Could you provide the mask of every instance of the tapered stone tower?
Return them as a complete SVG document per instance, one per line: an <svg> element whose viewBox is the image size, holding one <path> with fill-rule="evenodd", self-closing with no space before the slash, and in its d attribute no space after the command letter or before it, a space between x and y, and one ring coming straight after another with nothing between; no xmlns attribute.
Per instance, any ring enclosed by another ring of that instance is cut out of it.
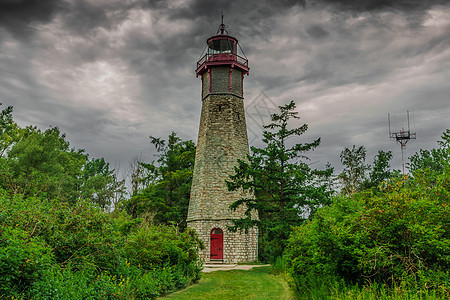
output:
<svg viewBox="0 0 450 300"><path fill-rule="evenodd" d="M257 260L257 229L253 228L247 234L238 232L234 233L227 230L227 226L232 225L232 220L240 218L244 215L244 206L233 212L229 207L232 203L246 195L240 191L228 191L225 181L233 173L238 159L245 160L249 151L243 99L243 77L249 72L248 61L245 56L238 55L239 44L237 39L229 35L223 21L216 35L207 39L206 53L197 63L196 75L202 79L202 106L191 194L187 222L188 226L196 230L200 238L204 242L205 248L200 254L202 259L205 263L231 263Z"/></svg>

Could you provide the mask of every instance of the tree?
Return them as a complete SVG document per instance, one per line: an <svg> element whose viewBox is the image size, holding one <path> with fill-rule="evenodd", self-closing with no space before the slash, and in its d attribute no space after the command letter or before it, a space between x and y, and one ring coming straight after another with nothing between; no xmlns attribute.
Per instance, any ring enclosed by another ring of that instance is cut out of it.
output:
<svg viewBox="0 0 450 300"><path fill-rule="evenodd" d="M410 171L414 173L416 170L428 168L432 171L439 173L442 173L447 166L447 169L449 165L450 151L450 129L448 129L441 136L442 140L438 141L439 148L435 148L431 150L421 150L417 153L410 157Z"/></svg>
<svg viewBox="0 0 450 300"><path fill-rule="evenodd" d="M111 208L118 201L117 197L119 192L124 189L124 180L120 181L118 180L114 169L111 170L108 163L102 158L100 159L93 159L87 161L83 168L83 173L81 177L80 197L88 200L99 205L103 209Z"/></svg>
<svg viewBox="0 0 450 300"><path fill-rule="evenodd" d="M311 169L306 162L307 158L304 153L317 147L320 143L320 138L310 143L289 143L288 140L301 135L308 129L308 125L304 124L297 128L289 129L289 122L300 118L295 110L295 104L292 100L289 104L279 107L280 113L271 115L272 123L264 127L263 138L264 148L251 147L252 155L248 156L246 161L239 160L235 172L226 183L230 191L242 189L251 196L239 200L232 204L231 208L236 209L243 204L246 208L245 217L234 221L234 225L230 230L247 230L254 226L258 226L260 239L260 260L273 260L283 252L285 242L289 236L291 226L300 224L309 214L310 218L320 206L329 204L331 192L327 185L327 179L332 173L332 169L321 170ZM254 210L258 213L259 219L255 217Z"/></svg>
<svg viewBox="0 0 450 300"><path fill-rule="evenodd" d="M386 152L379 150L377 155L375 157L372 166L368 166L368 170L370 171L368 176L362 185L364 189L368 189L374 187L378 187L381 183L394 177L399 177L399 171L392 171L390 168L390 163L389 163L392 158L392 152L390 151Z"/></svg>
<svg viewBox="0 0 450 300"><path fill-rule="evenodd" d="M337 177L341 179L343 184L342 193L349 195L353 194L360 190L365 179L365 175L368 168L365 164L366 154L366 150L364 146L357 148L353 145L352 149L346 148L341 152L340 157L345 170Z"/></svg>
<svg viewBox="0 0 450 300"><path fill-rule="evenodd" d="M9 106L0 112L0 157L3 157L6 152L11 146L13 144L19 140L22 136L24 132L13 120L12 114L13 110L13 106Z"/></svg>
<svg viewBox="0 0 450 300"><path fill-rule="evenodd" d="M55 127L42 131L36 127L30 126L24 129L20 128L13 120L12 114L13 108L10 106L0 112L0 188L4 188L12 194L23 194L27 196L40 196L44 195L48 198L58 198L62 201L67 201L73 204L80 198L87 199L105 209L123 195L124 181L119 181L114 171L109 169L109 165L103 158L90 160L83 150L76 150L71 147L64 134L60 132L59 128Z"/></svg>
<svg viewBox="0 0 450 300"><path fill-rule="evenodd" d="M7 159L2 161L2 169L0 172L0 185L9 191L14 194L18 193L26 196L37 195L46 195L50 198L57 198L71 203L75 203L78 197L78 193L79 179L82 173L82 169L87 157L83 150L77 150L70 148L70 144L66 139L65 134L61 134L57 126L43 131L29 125L24 131L23 137L11 146L7 153Z"/></svg>
<svg viewBox="0 0 450 300"><path fill-rule="evenodd" d="M448 162L442 173L434 172L428 168L419 169L407 180L395 177L379 190L372 189L358 192L352 195L344 195L334 200L333 204L318 211L314 219L293 229L285 254L297 289L307 289L304 279L315 278L322 280L335 276L348 282L365 284L369 282L388 283L399 287L399 283L408 285L407 290L419 289L423 290L434 289L446 298L450 290L449 278L450 258L450 188L450 170ZM325 283L329 288L333 284Z"/></svg>
<svg viewBox="0 0 450 300"><path fill-rule="evenodd" d="M136 188L136 193L124 204L127 211L135 217L139 216L150 215L154 223L161 224L174 224L178 226L183 230L186 226L186 222L195 157L195 144L191 141L182 141L173 131L169 136L167 141L160 138L150 137L150 141L155 147L158 153L158 158L156 162L146 163L140 163L140 168L139 173L146 177L134 178L135 183L148 183L148 185L140 191Z"/></svg>

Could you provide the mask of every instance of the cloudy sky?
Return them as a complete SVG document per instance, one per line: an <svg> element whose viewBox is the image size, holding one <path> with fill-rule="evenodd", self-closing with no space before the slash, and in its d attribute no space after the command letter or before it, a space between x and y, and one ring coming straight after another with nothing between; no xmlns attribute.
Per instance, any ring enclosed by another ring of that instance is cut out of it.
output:
<svg viewBox="0 0 450 300"><path fill-rule="evenodd" d="M294 100L303 122L309 123L309 130L299 141L305 142L318 137L322 138L322 145L309 155L317 167L329 162L339 170L339 153L346 147L364 145L368 150L368 159L370 163L378 150L393 150L393 167L401 167L400 146L388 138L387 114L391 113L391 124L395 131L407 126L406 111L410 111L411 130L417 133L417 139L408 143L407 156L422 148L433 148L445 129L450 127L450 2L443 0L320 0L288 1L251 0L243 1L217 0L213 1L199 0L0 0L0 103L14 106L14 118L21 126L35 125L43 129L56 125L64 132L73 147L85 149L93 157L103 157L114 166L126 169L133 157L139 156L147 160L153 159L154 151L147 136L166 137L173 130L184 139L196 140L201 106L200 91L201 81L195 77L194 69L205 45L206 38L216 33L222 9L230 34L238 38L249 60L250 74L244 82L250 144L259 145L262 126L277 106Z"/></svg>

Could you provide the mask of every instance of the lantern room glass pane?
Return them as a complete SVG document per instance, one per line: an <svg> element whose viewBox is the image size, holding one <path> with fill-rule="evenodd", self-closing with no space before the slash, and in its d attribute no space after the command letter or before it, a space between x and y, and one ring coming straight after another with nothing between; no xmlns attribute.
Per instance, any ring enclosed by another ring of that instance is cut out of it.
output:
<svg viewBox="0 0 450 300"><path fill-rule="evenodd" d="M235 44L234 41L225 39L217 39L219 40L214 40L209 43L208 46L208 52L209 54L213 54L230 53L228 54L234 53Z"/></svg>

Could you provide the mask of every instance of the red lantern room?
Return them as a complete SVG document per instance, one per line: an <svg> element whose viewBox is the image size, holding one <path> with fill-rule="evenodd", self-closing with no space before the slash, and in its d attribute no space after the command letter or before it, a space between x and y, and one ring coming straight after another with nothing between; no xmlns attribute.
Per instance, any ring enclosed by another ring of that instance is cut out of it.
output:
<svg viewBox="0 0 450 300"><path fill-rule="evenodd" d="M200 59L197 63L196 73L197 77L202 75L202 81L203 85L202 92L202 99L210 94L221 93L231 93L241 97L243 96L243 76L249 73L248 61L239 44L237 39L229 35L222 21L217 34L207 39L207 44L203 53ZM224 86L224 81L228 82ZM241 82L236 82L238 80Z"/></svg>

